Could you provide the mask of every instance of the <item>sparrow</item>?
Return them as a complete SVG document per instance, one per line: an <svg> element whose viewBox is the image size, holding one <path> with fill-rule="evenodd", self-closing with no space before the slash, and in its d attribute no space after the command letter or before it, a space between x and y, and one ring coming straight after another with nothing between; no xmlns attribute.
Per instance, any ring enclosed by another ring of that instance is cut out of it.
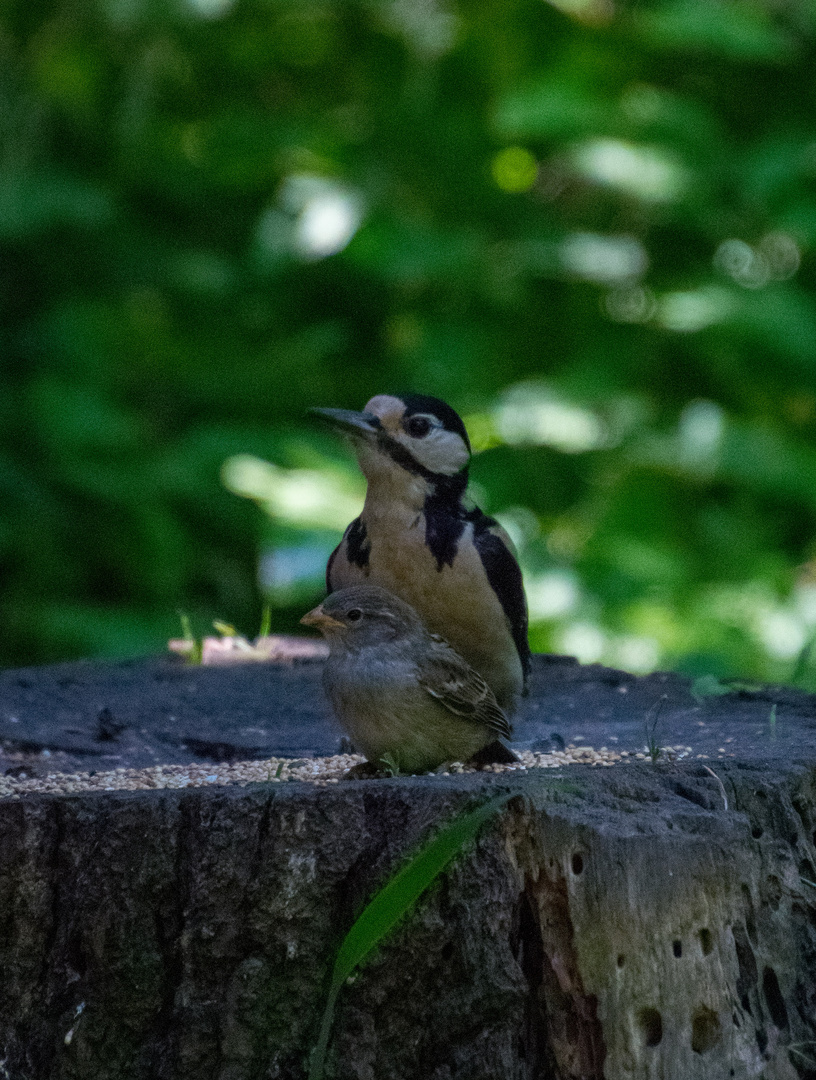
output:
<svg viewBox="0 0 816 1080"><path fill-rule="evenodd" d="M511 737L511 726L485 680L442 637L429 633L415 609L383 588L371 585L360 585L335 591L300 619L302 624L318 628L328 642L330 653L323 670L323 685L339 721L355 745L373 765L384 762L404 773L421 773L452 761L517 761L511 750L496 740Z"/></svg>
<svg viewBox="0 0 816 1080"><path fill-rule="evenodd" d="M363 511L347 528L341 542L328 561L326 580L328 592L367 582L387 589L414 607L431 632L441 635L486 680L502 709L510 714L526 684L530 660L527 632L528 617L522 577L511 540L497 522L476 507L464 505L471 448L461 417L441 399L424 395L378 395L370 399L362 412L322 408L310 410L352 437L361 469L368 481Z"/></svg>

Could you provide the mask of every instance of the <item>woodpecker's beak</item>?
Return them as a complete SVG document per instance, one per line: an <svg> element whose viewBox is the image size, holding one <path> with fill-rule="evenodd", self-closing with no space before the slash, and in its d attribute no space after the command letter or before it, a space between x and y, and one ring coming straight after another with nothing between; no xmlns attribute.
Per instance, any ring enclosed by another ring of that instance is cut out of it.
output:
<svg viewBox="0 0 816 1080"><path fill-rule="evenodd" d="M358 437L371 438L381 427L380 419L372 413L358 412L351 410L313 407L309 412L325 420L343 432Z"/></svg>
<svg viewBox="0 0 816 1080"><path fill-rule="evenodd" d="M317 607L309 611L299 620L301 624L309 626L314 626L324 633L333 629L344 628L344 624L340 621L335 619L323 611L322 605L318 605Z"/></svg>

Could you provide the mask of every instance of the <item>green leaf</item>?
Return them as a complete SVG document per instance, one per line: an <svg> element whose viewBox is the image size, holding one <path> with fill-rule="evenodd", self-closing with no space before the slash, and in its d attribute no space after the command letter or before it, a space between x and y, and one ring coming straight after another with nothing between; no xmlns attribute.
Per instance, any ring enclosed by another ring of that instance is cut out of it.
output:
<svg viewBox="0 0 816 1080"><path fill-rule="evenodd" d="M701 3L697 0L677 0L659 7L655 12L641 13L638 21L649 43L663 48L707 53L742 62L779 62L788 59L794 51L793 39L772 25L767 10L757 5L730 0L720 3Z"/></svg>
<svg viewBox="0 0 816 1080"><path fill-rule="evenodd" d="M388 773L391 777L399 776L401 770L398 762L392 754L383 754L379 760L379 763L385 765Z"/></svg>
<svg viewBox="0 0 816 1080"><path fill-rule="evenodd" d="M549 80L509 91L499 102L495 112L493 125L498 135L509 138L540 137L568 137L601 131L607 127L612 111L609 103L579 87L561 84L557 81Z"/></svg>
<svg viewBox="0 0 816 1080"><path fill-rule="evenodd" d="M370 901L352 926L341 945L336 958L318 1041L313 1053L308 1080L321 1080L337 996L345 981L404 916L447 865L478 832L484 823L501 810L512 796L505 794L454 820L444 827L399 870Z"/></svg>
<svg viewBox="0 0 816 1080"><path fill-rule="evenodd" d="M69 174L44 169L37 173L24 172L0 177L0 236L7 240L29 238L40 232L62 225L70 225L80 228L95 228L110 223L114 215L113 201L106 191L93 183Z"/></svg>
<svg viewBox="0 0 816 1080"><path fill-rule="evenodd" d="M750 344L770 349L780 357L793 363L813 385L816 348L816 306L808 292L791 283L771 286L743 295L735 306L730 321L750 339Z"/></svg>
<svg viewBox="0 0 816 1080"><path fill-rule="evenodd" d="M338 953L332 979L332 985L340 986L354 969L396 924L466 843L475 837L483 824L506 804L510 796L502 795L466 815L457 818L444 828L402 868L375 896L358 918L347 935Z"/></svg>

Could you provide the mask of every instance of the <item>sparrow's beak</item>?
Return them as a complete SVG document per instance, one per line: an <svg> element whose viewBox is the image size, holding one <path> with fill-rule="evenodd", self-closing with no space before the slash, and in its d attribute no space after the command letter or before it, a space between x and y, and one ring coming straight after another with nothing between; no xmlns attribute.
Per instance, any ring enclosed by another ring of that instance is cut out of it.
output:
<svg viewBox="0 0 816 1080"><path fill-rule="evenodd" d="M372 438L381 427L380 419L372 413L358 412L352 410L314 407L309 412L323 419L344 433L359 437Z"/></svg>
<svg viewBox="0 0 816 1080"><path fill-rule="evenodd" d="M309 626L314 626L324 633L333 629L344 628L344 624L324 612L322 605L319 605L308 612L299 620L301 624Z"/></svg>

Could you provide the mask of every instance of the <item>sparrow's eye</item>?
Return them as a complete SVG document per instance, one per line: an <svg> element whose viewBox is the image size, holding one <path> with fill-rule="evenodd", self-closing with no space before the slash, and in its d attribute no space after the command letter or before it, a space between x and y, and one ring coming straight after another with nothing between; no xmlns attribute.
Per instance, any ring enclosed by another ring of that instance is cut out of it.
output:
<svg viewBox="0 0 816 1080"><path fill-rule="evenodd" d="M358 621L362 616L362 611L356 608L352 608L347 613L347 618L351 621Z"/></svg>
<svg viewBox="0 0 816 1080"><path fill-rule="evenodd" d="M424 416L419 415L409 417L405 422L404 427L408 435L414 438L424 438L429 432L432 426L430 421Z"/></svg>

